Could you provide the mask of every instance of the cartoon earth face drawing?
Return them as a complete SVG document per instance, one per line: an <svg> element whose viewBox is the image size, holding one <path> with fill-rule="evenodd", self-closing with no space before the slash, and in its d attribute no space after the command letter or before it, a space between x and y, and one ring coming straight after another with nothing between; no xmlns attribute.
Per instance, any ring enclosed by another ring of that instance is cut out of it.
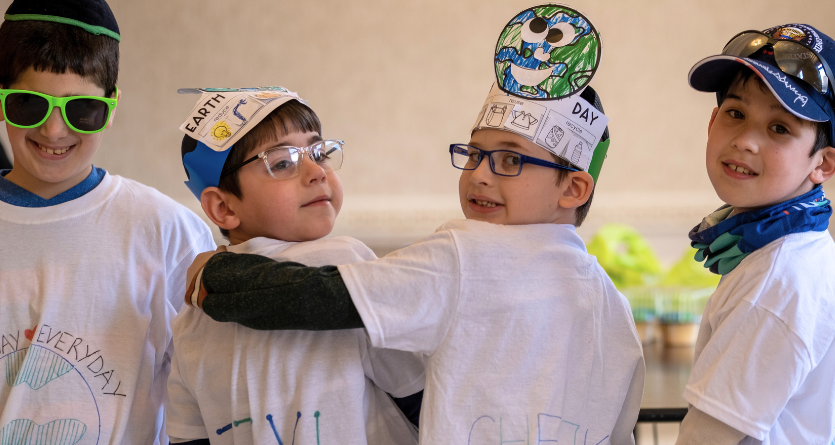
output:
<svg viewBox="0 0 835 445"><path fill-rule="evenodd" d="M522 11L505 26L497 42L494 64L498 84L503 91L520 97L536 99L557 99L569 96L588 84L600 63L601 43L597 31L588 19L576 10L560 5L541 5Z"/></svg>

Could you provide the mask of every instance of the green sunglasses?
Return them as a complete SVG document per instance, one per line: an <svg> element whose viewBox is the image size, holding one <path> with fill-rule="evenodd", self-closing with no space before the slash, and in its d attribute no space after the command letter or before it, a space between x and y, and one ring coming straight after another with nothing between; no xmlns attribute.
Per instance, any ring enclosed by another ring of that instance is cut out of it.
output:
<svg viewBox="0 0 835 445"><path fill-rule="evenodd" d="M0 89L0 103L6 121L13 126L20 128L33 128L42 125L47 119L55 107L59 107L65 123L75 132L87 134L103 131L106 127L111 114L117 105L117 99L92 96L82 96L56 97L37 92L22 90ZM118 87L114 96L118 97Z"/></svg>

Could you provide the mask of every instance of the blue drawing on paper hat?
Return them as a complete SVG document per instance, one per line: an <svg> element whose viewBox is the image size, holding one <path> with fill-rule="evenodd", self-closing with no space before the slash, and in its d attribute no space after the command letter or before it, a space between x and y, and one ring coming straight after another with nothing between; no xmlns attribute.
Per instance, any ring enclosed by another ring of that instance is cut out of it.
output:
<svg viewBox="0 0 835 445"><path fill-rule="evenodd" d="M498 84L503 91L521 97L536 99L557 99L570 96L579 91L590 82L600 62L601 46L599 35L589 20L579 12L565 6L548 4L530 8L518 14L505 26L497 42L494 63Z"/></svg>

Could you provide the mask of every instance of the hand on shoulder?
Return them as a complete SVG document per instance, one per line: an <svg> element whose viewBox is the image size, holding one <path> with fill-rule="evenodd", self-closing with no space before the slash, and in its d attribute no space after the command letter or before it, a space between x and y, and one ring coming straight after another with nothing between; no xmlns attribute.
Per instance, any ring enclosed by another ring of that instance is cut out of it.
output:
<svg viewBox="0 0 835 445"><path fill-rule="evenodd" d="M195 292L196 280L199 274L211 257L220 252L227 252L226 246L220 245L216 250L204 252L196 256L194 260L187 270L187 282L189 283L184 298L186 304L194 306L192 299L192 294ZM199 293L205 294L206 292L201 283L200 282Z"/></svg>

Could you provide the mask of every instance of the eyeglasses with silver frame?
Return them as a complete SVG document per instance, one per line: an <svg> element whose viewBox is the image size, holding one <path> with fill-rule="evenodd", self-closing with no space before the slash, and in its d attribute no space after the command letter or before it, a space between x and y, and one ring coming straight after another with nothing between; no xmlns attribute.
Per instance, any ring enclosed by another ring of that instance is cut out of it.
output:
<svg viewBox="0 0 835 445"><path fill-rule="evenodd" d="M279 180L289 179L298 176L301 170L302 156L306 154L310 160L320 166L326 171L335 171L341 168L343 161L343 154L344 140L323 140L306 147L284 146L273 147L258 154L229 169L222 174L221 178L230 174L248 164L259 159L263 160L265 166L270 176Z"/></svg>

